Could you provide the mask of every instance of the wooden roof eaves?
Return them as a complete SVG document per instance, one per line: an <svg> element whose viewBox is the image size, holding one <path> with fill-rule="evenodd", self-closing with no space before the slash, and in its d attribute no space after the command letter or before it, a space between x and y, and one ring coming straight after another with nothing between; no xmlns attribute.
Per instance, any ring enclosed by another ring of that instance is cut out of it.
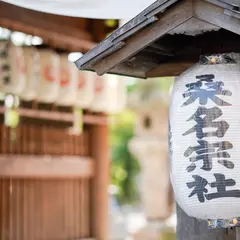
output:
<svg viewBox="0 0 240 240"><path fill-rule="evenodd" d="M202 1L200 0L196 0L194 7L194 17L202 21L204 21L237 34L240 35L240 11L235 10L233 5L228 4L221 2L223 1L211 0L206 0Z"/></svg>
<svg viewBox="0 0 240 240"><path fill-rule="evenodd" d="M182 0L158 0L151 5L135 17L120 28L115 31L107 38L86 54L85 54L83 58L78 59L75 63L79 69L85 69L93 65L101 60L107 56L115 52L124 46L125 44L124 40L131 37L144 28L153 22L157 21L157 17L155 15L165 11L168 8L175 3Z"/></svg>
<svg viewBox="0 0 240 240"><path fill-rule="evenodd" d="M114 73L122 75L128 75L129 71L123 67L122 63L134 56L150 44L160 38L173 29L193 18L195 18L201 21L206 22L218 27L240 35L240 13L235 5L227 4L221 0L183 0L176 3L175 6L169 7L165 13L158 15L159 18L136 31L123 41L122 41L117 45L113 45L111 41L114 39L114 34L107 39L76 62L77 68L84 70L91 70L95 71L100 75L107 73ZM136 68L136 75L134 72L131 76L147 78L148 77L156 77L158 73L162 73L162 69L168 64L170 73L174 67L173 73L179 74L186 68L194 63L190 61L189 62L185 62L181 65L181 63L165 63L158 66L158 69L154 69L150 72L140 73ZM179 17L178 22L173 22L177 15ZM123 27L116 31L124 32L124 27ZM104 48L110 47L106 52ZM176 66L180 66L177 69Z"/></svg>

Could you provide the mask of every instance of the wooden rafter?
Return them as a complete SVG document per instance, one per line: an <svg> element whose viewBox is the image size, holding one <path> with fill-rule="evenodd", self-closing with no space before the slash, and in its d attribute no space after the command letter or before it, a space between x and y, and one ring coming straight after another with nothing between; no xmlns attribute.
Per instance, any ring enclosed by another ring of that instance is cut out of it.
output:
<svg viewBox="0 0 240 240"><path fill-rule="evenodd" d="M55 48L61 48L70 51L77 51L86 52L95 46L95 43L92 36L88 31L88 20L86 19L77 18L48 14L23 8L2 2L0 2L0 27L7 28L14 31L20 31L32 35L41 37L46 43Z"/></svg>
<svg viewBox="0 0 240 240"><path fill-rule="evenodd" d="M63 122L73 122L73 113L62 112L54 111L39 110L23 108L19 108L18 111L20 117L24 117L29 118L47 120ZM108 119L106 115L104 115L84 114L83 117L83 122L86 124L107 125L108 123ZM0 114L4 114L5 110L4 106L0 106Z"/></svg>
<svg viewBox="0 0 240 240"><path fill-rule="evenodd" d="M126 41L126 45L118 52L107 57L101 61L94 65L94 68L99 75L101 75L111 70L116 64L124 61L137 53L142 50L143 47L152 43L157 39L183 23L188 20L193 16L191 11L192 5L191 1L183 1L178 7L174 8L167 14L163 16L157 22L152 24L150 27L146 28Z"/></svg>
<svg viewBox="0 0 240 240"><path fill-rule="evenodd" d="M0 177L26 178L50 178L54 179L59 178L91 178L94 174L94 164L93 160L87 157L58 156L53 156L19 155L0 155Z"/></svg>
<svg viewBox="0 0 240 240"><path fill-rule="evenodd" d="M101 75L105 73L111 73L143 78L179 75L190 66L198 61L200 55L231 52L239 52L240 26L240 13L239 8L230 1L212 0L185 0L181 1L169 0L166 1L158 0L126 24L116 31L101 43L77 61L76 62L77 67L81 70L89 70L94 71Z"/></svg>

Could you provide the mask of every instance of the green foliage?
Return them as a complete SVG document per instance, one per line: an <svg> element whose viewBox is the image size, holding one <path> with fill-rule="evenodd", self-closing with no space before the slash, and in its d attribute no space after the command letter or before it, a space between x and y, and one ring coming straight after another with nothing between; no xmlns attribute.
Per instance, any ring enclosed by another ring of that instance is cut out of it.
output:
<svg viewBox="0 0 240 240"><path fill-rule="evenodd" d="M131 154L128 149L128 144L130 140L134 135L133 124L135 119L135 115L130 111L127 110L112 118L113 122L111 126L111 132L112 154L112 160L113 158L111 175L112 177L112 184L116 185L120 189L117 195L117 199L120 204L134 204L138 202L139 198L138 190L136 181L136 177L140 171L140 167L138 162Z"/></svg>
<svg viewBox="0 0 240 240"><path fill-rule="evenodd" d="M133 204L138 203L139 197L138 189L136 181L136 176L139 174L140 168L139 162L131 155L128 149L128 144L131 139L134 135L134 124L136 116L133 112L129 110L125 110L120 114L112 117L111 132L112 156L112 171L111 169L112 184L116 185L120 189L117 195L117 199L120 204ZM173 78L158 78L159 89L168 93L173 83ZM142 81L148 81L143 79L135 79L132 84L128 85L128 91L129 95L132 91L139 90L139 83Z"/></svg>
<svg viewBox="0 0 240 240"><path fill-rule="evenodd" d="M169 92L174 82L174 78L172 77L161 77L163 78L159 78L159 89L161 89L163 91Z"/></svg>
<svg viewBox="0 0 240 240"><path fill-rule="evenodd" d="M176 240L176 233L174 232L165 232L161 234L161 236L159 240Z"/></svg>

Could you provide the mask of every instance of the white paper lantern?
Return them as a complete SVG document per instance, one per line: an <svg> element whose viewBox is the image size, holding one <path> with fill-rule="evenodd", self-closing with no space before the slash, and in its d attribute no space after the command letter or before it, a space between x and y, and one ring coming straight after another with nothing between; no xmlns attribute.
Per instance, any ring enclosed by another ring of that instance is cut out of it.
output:
<svg viewBox="0 0 240 240"><path fill-rule="evenodd" d="M74 105L76 98L77 92L77 88L79 71L74 64L68 61L68 54L61 54L60 57L60 82L58 99L57 101L59 105L66 105L64 106L70 105Z"/></svg>
<svg viewBox="0 0 240 240"><path fill-rule="evenodd" d="M97 112L105 112L108 107L109 101L109 93L108 82L106 76L107 75L101 76L99 76L95 74L94 85L94 98L91 104L91 110Z"/></svg>
<svg viewBox="0 0 240 240"><path fill-rule="evenodd" d="M117 75L108 74L110 75L106 75L108 83L109 92L109 96L110 100L109 99L108 105L106 111L107 112L111 114L115 114L118 113L123 110L126 104L127 95L126 82L126 77L122 77Z"/></svg>
<svg viewBox="0 0 240 240"><path fill-rule="evenodd" d="M90 107L91 104L94 98L95 90L95 79L97 75L95 73L87 71L80 71L76 68L78 78L77 91L75 104L76 106L84 109Z"/></svg>
<svg viewBox="0 0 240 240"><path fill-rule="evenodd" d="M8 93L10 93L18 95L22 93L25 87L26 79L26 73L24 59L22 47L16 46L10 42L6 41L0 41L0 69L1 67L0 76L0 86L2 91Z"/></svg>
<svg viewBox="0 0 240 240"><path fill-rule="evenodd" d="M23 48L25 64L26 68L26 83L25 88L22 94L21 95L22 99L29 101L35 99L37 94L37 86L39 74L39 55L37 49L34 47L25 47Z"/></svg>
<svg viewBox="0 0 240 240"><path fill-rule="evenodd" d="M103 76L99 77L98 75L95 80L95 93L94 100L90 108L94 111L101 112L105 112L110 114L114 114L119 112L125 107L126 101L126 86L124 78L116 75L111 74L107 74Z"/></svg>
<svg viewBox="0 0 240 240"><path fill-rule="evenodd" d="M197 64L184 73L176 79L172 94L170 115L169 134L169 142L171 157L171 178L177 201L181 207L188 215L201 219L229 219L240 216L240 162L239 158L240 154L240 137L239 133L240 119L240 72L239 55L230 54L226 61L222 58L218 63L218 58L211 58L211 64ZM229 64L229 56L231 60Z"/></svg>
<svg viewBox="0 0 240 240"><path fill-rule="evenodd" d="M59 55L56 53L48 49L42 49L40 50L39 51L39 56L40 66L37 91L37 97L38 101L47 103L51 103L56 101L58 96L59 91L60 71L60 62Z"/></svg>

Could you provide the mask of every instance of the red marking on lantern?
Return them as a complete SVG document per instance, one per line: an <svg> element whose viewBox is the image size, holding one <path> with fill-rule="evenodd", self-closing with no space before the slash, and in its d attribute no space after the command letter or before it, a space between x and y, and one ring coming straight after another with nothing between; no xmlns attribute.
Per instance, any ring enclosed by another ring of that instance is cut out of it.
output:
<svg viewBox="0 0 240 240"><path fill-rule="evenodd" d="M103 90L104 86L104 84L103 77L101 77L97 75L96 77L95 86L95 92L101 92Z"/></svg>
<svg viewBox="0 0 240 240"><path fill-rule="evenodd" d="M78 85L78 89L84 88L86 84L86 81L85 74L81 73L80 73L79 77L80 75Z"/></svg>
<svg viewBox="0 0 240 240"><path fill-rule="evenodd" d="M16 64L17 68L20 72L21 74L25 74L26 72L26 67L25 67L23 62L24 60L21 56L17 55L16 60Z"/></svg>
<svg viewBox="0 0 240 240"><path fill-rule="evenodd" d="M69 85L70 83L69 76L70 78L68 69L64 68L62 68L61 71L61 78L60 85L63 87L65 87Z"/></svg>
<svg viewBox="0 0 240 240"><path fill-rule="evenodd" d="M52 64L48 64L50 65L45 66L44 71L44 77L45 77L47 81L52 82L54 82L56 80L53 72L53 68Z"/></svg>

